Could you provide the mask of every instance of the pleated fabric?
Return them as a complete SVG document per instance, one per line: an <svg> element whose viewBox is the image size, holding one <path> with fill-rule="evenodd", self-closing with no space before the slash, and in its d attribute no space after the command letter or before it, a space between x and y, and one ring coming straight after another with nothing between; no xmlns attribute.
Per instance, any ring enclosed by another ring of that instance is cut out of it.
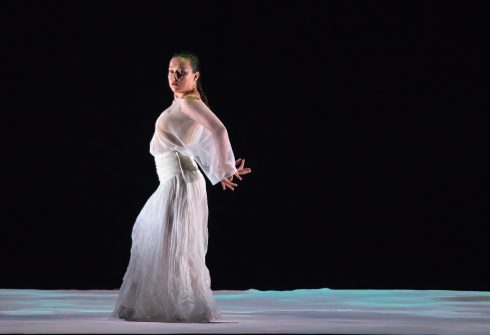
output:
<svg viewBox="0 0 490 335"><path fill-rule="evenodd" d="M212 293L210 276L205 260L208 243L208 208L205 179L192 156L186 156L177 151L170 151L155 156L156 168L160 183L157 189L149 198L138 215L132 230L132 242L130 260L120 288L116 304L111 316L130 321L184 322L207 322L219 320L221 316Z"/></svg>

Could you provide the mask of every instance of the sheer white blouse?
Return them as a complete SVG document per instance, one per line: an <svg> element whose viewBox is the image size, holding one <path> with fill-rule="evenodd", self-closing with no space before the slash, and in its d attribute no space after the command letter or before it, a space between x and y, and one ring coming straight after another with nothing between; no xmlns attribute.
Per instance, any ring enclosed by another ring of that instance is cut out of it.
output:
<svg viewBox="0 0 490 335"><path fill-rule="evenodd" d="M200 99L190 98L174 98L172 105L162 112L155 124L155 132L150 142L150 153L154 156L169 151L178 151L185 155L193 157L213 185L215 185L221 180L229 177L236 173L235 158L226 128L216 115Z"/></svg>

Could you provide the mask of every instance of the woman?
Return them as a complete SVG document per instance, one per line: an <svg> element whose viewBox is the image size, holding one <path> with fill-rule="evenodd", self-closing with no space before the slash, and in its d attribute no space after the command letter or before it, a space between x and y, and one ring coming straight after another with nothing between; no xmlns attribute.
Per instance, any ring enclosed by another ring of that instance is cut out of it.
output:
<svg viewBox="0 0 490 335"><path fill-rule="evenodd" d="M172 105L160 114L156 122L154 135L150 142L150 153L154 156L160 184L147 201L138 216L132 230L132 244L130 261L122 283L112 317L135 321L190 322L206 322L218 320L220 315L210 287L210 275L205 263L208 239L207 221L208 211L205 178L196 166L199 165L214 186L220 181L223 190L229 189L233 191L238 185L232 181L234 176L241 180L241 175L250 173L252 169L244 167L245 159L235 159L225 126L209 108L200 84L199 62L195 54L181 53L171 57L168 73L169 85L174 94Z"/></svg>

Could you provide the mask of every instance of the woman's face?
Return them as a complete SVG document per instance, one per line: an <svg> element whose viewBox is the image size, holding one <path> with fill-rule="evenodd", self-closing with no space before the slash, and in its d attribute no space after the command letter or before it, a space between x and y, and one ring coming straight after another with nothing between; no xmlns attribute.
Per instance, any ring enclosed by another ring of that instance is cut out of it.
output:
<svg viewBox="0 0 490 335"><path fill-rule="evenodd" d="M171 89L174 93L186 93L192 90L195 86L195 84L200 75L198 71L192 74L192 69L191 64L189 59L181 57L175 57L170 60L168 72L168 77L169 85Z"/></svg>

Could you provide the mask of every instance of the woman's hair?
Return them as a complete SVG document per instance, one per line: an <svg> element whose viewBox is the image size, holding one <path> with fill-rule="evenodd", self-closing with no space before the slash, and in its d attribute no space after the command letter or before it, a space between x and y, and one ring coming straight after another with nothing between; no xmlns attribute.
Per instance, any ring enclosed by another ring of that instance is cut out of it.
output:
<svg viewBox="0 0 490 335"><path fill-rule="evenodd" d="M200 63L198 57L194 54L190 52L186 51L182 52L175 53L172 57L172 58L177 57L182 57L190 60L190 61L192 68L192 72L194 73L197 71L201 72L200 71ZM196 83L196 87L201 97L201 100L210 108L207 98L202 88L200 76Z"/></svg>

